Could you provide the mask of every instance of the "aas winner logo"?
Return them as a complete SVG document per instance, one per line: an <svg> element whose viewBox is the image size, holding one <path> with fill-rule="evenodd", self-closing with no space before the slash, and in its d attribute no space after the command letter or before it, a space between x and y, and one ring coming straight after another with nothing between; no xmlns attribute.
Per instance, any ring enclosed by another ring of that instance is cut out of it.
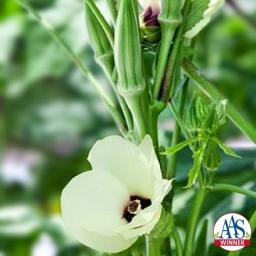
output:
<svg viewBox="0 0 256 256"><path fill-rule="evenodd" d="M236 251L250 245L251 229L251 227L247 219L241 215L236 213L229 213L220 217L216 222L213 230L214 238L214 242L215 246L219 246L224 249L228 251Z"/></svg>

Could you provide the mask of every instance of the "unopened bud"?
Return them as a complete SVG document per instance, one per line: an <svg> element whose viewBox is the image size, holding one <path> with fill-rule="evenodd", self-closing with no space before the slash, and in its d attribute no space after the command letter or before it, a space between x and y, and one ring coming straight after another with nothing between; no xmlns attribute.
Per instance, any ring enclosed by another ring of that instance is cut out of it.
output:
<svg viewBox="0 0 256 256"><path fill-rule="evenodd" d="M224 124L225 124L226 120L226 113L225 111L227 103L227 100L223 100L219 102L216 107L216 113L217 117L218 127Z"/></svg>
<svg viewBox="0 0 256 256"><path fill-rule="evenodd" d="M197 97L196 101L195 102L196 114L197 118L201 121L199 122L203 122L208 115L209 113L209 100L208 102L205 98Z"/></svg>
<svg viewBox="0 0 256 256"><path fill-rule="evenodd" d="M218 169L220 165L221 161L221 157L217 143L216 143L212 140L211 139L208 143L204 156L203 162L206 169L210 171L214 171Z"/></svg>

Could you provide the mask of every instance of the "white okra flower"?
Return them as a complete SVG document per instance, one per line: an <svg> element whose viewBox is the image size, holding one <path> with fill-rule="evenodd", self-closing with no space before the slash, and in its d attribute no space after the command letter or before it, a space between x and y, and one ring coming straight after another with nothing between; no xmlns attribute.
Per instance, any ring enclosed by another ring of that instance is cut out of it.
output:
<svg viewBox="0 0 256 256"><path fill-rule="evenodd" d="M115 253L126 249L134 243L141 235L150 233L159 220L161 214L162 208L161 204L164 197L171 188L171 180L166 180L162 178L160 167L156 156L154 150L150 136L147 135L139 146L135 145L119 136L111 136L97 142L93 147L89 154L88 158L92 166L92 171L85 172L73 178L64 189L62 193L61 200L62 213L64 222L69 232L78 240L82 243L94 249L105 252Z"/></svg>

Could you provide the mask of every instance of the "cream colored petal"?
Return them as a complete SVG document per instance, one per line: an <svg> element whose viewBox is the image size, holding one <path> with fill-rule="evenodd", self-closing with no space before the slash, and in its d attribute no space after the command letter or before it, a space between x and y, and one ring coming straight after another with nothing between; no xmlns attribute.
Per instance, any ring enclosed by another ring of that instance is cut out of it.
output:
<svg viewBox="0 0 256 256"><path fill-rule="evenodd" d="M119 234L114 230L123 226L127 225L127 221L118 213L112 211L106 212L108 211L104 212L101 212L95 213L89 216L86 216L82 221L81 226L88 231L90 231L98 233L103 235L107 235L111 236Z"/></svg>
<svg viewBox="0 0 256 256"><path fill-rule="evenodd" d="M141 7L145 8L144 9L148 7L150 3L150 0L138 0L139 3Z"/></svg>
<svg viewBox="0 0 256 256"><path fill-rule="evenodd" d="M172 183L174 179L169 180L163 179L163 192L164 196L168 194L172 187Z"/></svg>
<svg viewBox="0 0 256 256"><path fill-rule="evenodd" d="M158 9L159 12L161 9L161 0L138 0L139 3L141 7L143 7L145 9L149 7L153 8L152 9L152 10L154 9Z"/></svg>
<svg viewBox="0 0 256 256"><path fill-rule="evenodd" d="M102 212L114 212L118 216L119 214L119 221L122 216L123 210L129 200L129 194L124 185L117 179L108 173L89 171L79 175L72 179L64 189L61 196L61 205L63 220L65 225L70 233L78 240L90 247L95 248L97 232L97 230L93 232L86 230L86 217L90 217L92 214ZM91 239L88 240L87 232L94 234L92 238L93 243L91 245ZM109 224L102 228L107 230ZM97 243L101 243L99 239ZM120 225L125 224L120 222Z"/></svg>
<svg viewBox="0 0 256 256"><path fill-rule="evenodd" d="M140 236L144 234L149 234L153 229L159 220L161 215L162 207L161 205L151 218L145 225L137 227L138 228L131 228L126 230L122 230L121 235L126 239L130 239L133 237Z"/></svg>
<svg viewBox="0 0 256 256"><path fill-rule="evenodd" d="M130 195L136 195L147 198L151 198L153 196L156 185L161 187L161 172L159 164L156 158L151 140L149 136L146 136L145 141L142 142L141 148L138 146L126 140L119 136L110 136L96 143L91 150L88 158L92 166L93 170L97 171L110 173L119 179L123 183L125 184L129 191ZM147 150L145 146L149 147Z"/></svg>
<svg viewBox="0 0 256 256"><path fill-rule="evenodd" d="M130 239L126 239L121 235L115 235L111 236L107 235L104 235L86 230L80 227L77 231L78 236L76 237L78 241L91 248L102 252L113 253L121 252L121 251L125 250L131 246L138 238L138 236L134 237Z"/></svg>

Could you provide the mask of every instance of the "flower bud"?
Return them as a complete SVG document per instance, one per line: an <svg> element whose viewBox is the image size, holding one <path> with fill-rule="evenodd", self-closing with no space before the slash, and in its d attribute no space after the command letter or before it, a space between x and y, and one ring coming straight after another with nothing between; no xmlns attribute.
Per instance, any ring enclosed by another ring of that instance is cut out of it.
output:
<svg viewBox="0 0 256 256"><path fill-rule="evenodd" d="M214 105L210 105L207 109L208 110L207 114L205 118L202 122L202 128L203 130L208 132L209 133L215 132L217 128L216 121L216 113L214 107L215 107Z"/></svg>
<svg viewBox="0 0 256 256"><path fill-rule="evenodd" d="M161 1L147 1L139 0L140 5L144 8L144 9L143 13L139 16L141 17L140 22L141 31L142 39L144 43L154 43L159 41L161 37L161 34L160 25L158 21L158 16L161 10Z"/></svg>
<svg viewBox="0 0 256 256"><path fill-rule="evenodd" d="M227 100L223 100L219 102L216 107L216 113L217 117L218 127L224 124L225 124L226 120L226 116L225 107L226 109Z"/></svg>
<svg viewBox="0 0 256 256"><path fill-rule="evenodd" d="M197 130L198 127L199 129L199 121L196 115L196 109L195 105L196 99L195 94L194 94L191 100L188 108L186 112L185 111L184 122L186 127L188 131L192 136L196 136Z"/></svg>
<svg viewBox="0 0 256 256"><path fill-rule="evenodd" d="M210 171L214 171L218 169L221 162L221 157L218 146L213 140L210 140L208 143L204 156L203 162L206 169Z"/></svg>
<svg viewBox="0 0 256 256"><path fill-rule="evenodd" d="M199 122L204 122L205 118L208 116L209 112L209 103L205 98L197 97L197 98L195 102L196 114L197 118L201 121Z"/></svg>

